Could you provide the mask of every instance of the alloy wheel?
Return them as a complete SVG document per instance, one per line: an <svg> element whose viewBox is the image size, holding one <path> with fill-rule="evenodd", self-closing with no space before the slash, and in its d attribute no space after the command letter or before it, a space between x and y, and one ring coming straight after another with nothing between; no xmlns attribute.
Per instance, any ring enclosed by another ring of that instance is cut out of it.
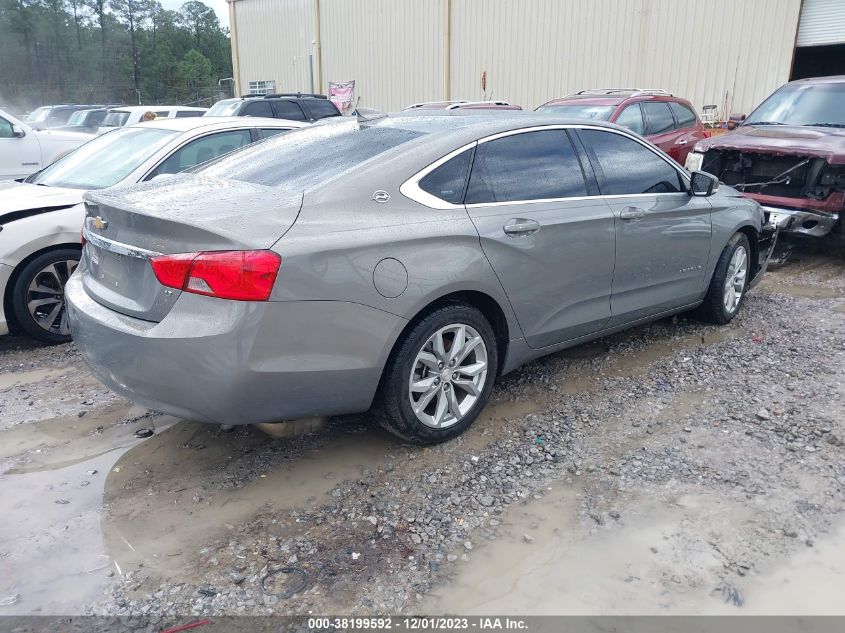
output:
<svg viewBox="0 0 845 633"><path fill-rule="evenodd" d="M727 270L723 297L724 307L729 314L733 314L737 309L741 300L745 287L747 277L748 263L748 255L746 249L743 245L739 245L732 256Z"/></svg>
<svg viewBox="0 0 845 633"><path fill-rule="evenodd" d="M78 260L68 260L55 261L47 265L34 276L27 289L26 301L28 311L34 322L45 331L67 337L70 333L67 317L64 292L66 283L78 265Z"/></svg>
<svg viewBox="0 0 845 633"><path fill-rule="evenodd" d="M415 358L408 384L408 395L413 412L420 421L427 426L440 429L449 427L460 421L473 407L481 396L488 376L488 356L486 344L477 330L467 324L455 323L441 328L426 341Z"/></svg>

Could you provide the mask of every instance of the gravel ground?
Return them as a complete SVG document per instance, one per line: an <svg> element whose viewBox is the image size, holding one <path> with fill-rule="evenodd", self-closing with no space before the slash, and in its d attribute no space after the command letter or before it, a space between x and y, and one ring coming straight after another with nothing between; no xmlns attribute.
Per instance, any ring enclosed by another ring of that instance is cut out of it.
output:
<svg viewBox="0 0 845 633"><path fill-rule="evenodd" d="M466 435L441 446L421 448L403 444L383 432L366 416L331 421L324 428L295 439L271 439L250 427L223 434L218 428L174 420L132 406L96 384L72 346L41 348L12 338L0 345L0 494L9 513L1 521L0 556L15 572L0 580L0 613L87 613L146 616L159 626L188 616L236 614L359 614L511 611L525 613L699 613L768 611L760 597L808 549L845 564L845 544L840 538L845 488L845 391L839 373L845 361L845 261L841 252L804 246L750 294L739 318L720 329L684 317L662 321L534 362L499 381L492 403ZM50 582L29 577L40 552L47 552L62 568ZM801 568L803 583L818 583L818 597L825 598L825 573ZM845 613L842 603L831 597L828 612ZM154 428L150 439L136 439L136 430ZM552 597L537 602L537 592L547 589Z"/></svg>

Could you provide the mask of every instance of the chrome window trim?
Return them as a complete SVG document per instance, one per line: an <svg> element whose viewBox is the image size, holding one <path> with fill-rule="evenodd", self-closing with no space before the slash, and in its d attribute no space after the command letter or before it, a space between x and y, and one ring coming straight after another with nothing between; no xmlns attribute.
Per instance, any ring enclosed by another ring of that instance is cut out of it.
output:
<svg viewBox="0 0 845 633"><path fill-rule="evenodd" d="M88 230L88 224L91 218L87 218L82 233L86 241L104 250L121 255L148 260L161 255L161 253L129 245L97 235Z"/></svg>
<svg viewBox="0 0 845 633"><path fill-rule="evenodd" d="M664 161L678 173L685 184L689 188L690 174L678 165L670 158L664 155L655 147L646 141L624 130L592 125L554 124L546 124L504 131L487 136L467 144L447 154L421 170L402 183L399 190L404 196L429 208L440 210L447 210L517 205L598 199L611 199L678 195L687 192L676 192L580 196L545 199L538 199L458 205L447 202L419 188L419 181L444 163L470 148L500 138L529 132L551 130L597 130L616 134L633 140Z"/></svg>

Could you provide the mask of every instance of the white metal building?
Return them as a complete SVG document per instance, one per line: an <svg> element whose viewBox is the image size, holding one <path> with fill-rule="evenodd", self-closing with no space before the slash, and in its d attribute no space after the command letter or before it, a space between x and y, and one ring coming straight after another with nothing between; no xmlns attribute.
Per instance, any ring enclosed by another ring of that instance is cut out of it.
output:
<svg viewBox="0 0 845 633"><path fill-rule="evenodd" d="M602 87L663 88L691 100L699 109L708 104L717 105L721 114L749 111L777 87L792 78L845 73L845 0L229 0L234 70L237 94L273 92L326 92L328 82L354 80L361 106L394 111L414 102L450 99L503 99L531 110L547 100L587 88Z"/></svg>

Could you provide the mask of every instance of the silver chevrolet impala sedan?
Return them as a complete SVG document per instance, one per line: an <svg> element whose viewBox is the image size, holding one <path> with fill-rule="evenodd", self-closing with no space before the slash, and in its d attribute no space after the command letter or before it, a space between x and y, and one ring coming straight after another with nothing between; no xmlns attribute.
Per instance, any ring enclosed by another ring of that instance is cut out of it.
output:
<svg viewBox="0 0 845 633"><path fill-rule="evenodd" d="M762 276L774 241L758 205L703 173L689 173L642 138L614 125L558 118L554 115L449 116L409 114L332 121L263 141L194 171L128 188L87 193L82 261L66 288L72 334L93 372L110 388L143 405L189 419L228 424L244 424L373 410L379 422L399 436L420 443L439 442L465 431L488 401L495 379L529 360L647 321L694 309L706 320L724 325L738 313L747 290Z"/></svg>

